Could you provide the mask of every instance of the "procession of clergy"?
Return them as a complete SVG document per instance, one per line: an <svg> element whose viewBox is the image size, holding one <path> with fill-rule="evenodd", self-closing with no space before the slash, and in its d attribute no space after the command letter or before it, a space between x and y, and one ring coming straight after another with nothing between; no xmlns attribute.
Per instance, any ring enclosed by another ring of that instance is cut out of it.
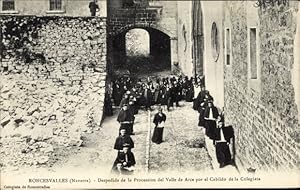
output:
<svg viewBox="0 0 300 190"><path fill-rule="evenodd" d="M216 156L221 168L229 164L234 164L229 147L233 139L233 130L232 126L224 126L224 112L217 109L213 103L213 98L205 88L205 84L204 77L200 76L190 78L181 76L177 77L173 77L159 78L154 81L148 77L146 81L139 79L136 81L128 77L122 77L115 80L111 83L110 90L106 92L105 99L105 104L104 111L106 116L113 115L112 103L116 106L120 105L120 110L118 114L117 121L120 123L119 134L115 141L114 148L118 151L117 156L112 168L112 172L119 174L130 174L134 171L134 167L136 163L133 152L131 151L134 147L134 142L130 136L135 134L133 128L136 115L140 109L151 110L154 106L158 108L153 120L155 126L152 138L152 142L159 144L163 142L163 134L164 124L166 120L166 116L162 110L170 111L170 108L179 107L179 101L193 102L193 109L199 112L199 119L198 126L203 128L207 136L212 140L216 150Z"/></svg>

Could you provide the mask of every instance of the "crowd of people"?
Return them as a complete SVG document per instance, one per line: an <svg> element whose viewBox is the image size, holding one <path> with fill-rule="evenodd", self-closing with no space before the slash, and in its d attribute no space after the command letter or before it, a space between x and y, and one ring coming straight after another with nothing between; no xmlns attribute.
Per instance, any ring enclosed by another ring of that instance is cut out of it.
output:
<svg viewBox="0 0 300 190"><path fill-rule="evenodd" d="M204 84L204 77L200 76L188 78L187 76L183 77L182 75L178 77L173 76L171 77L158 78L155 80L153 80L148 77L146 81L143 81L140 79L135 80L129 77L120 77L113 81L110 88L107 92L105 103L107 105L105 110L107 115L112 115L112 109L110 109L112 103L116 106L122 107L124 103L128 104L132 104L133 109L134 113L138 113L139 109L151 110L153 105L159 105L168 110L169 111L174 105L178 107L179 105L179 101L184 100L188 102L192 102L195 98L195 94L197 95L200 91L200 86Z"/></svg>
<svg viewBox="0 0 300 190"><path fill-rule="evenodd" d="M204 77L199 76L190 78L181 76L177 77L172 77L159 78L152 80L148 77L144 82L140 79L134 80L129 77L120 77L113 81L110 88L106 93L105 100L105 115L113 115L113 105L120 108L117 119L120 125L119 131L119 135L116 139L114 147L118 152L117 157L113 165L113 171L123 174L131 173L134 171L135 159L132 149L135 145L130 135L135 135L134 128L135 115L142 109L147 110L152 110L154 105L158 106L158 111L155 115L153 121L155 126L152 138L152 142L159 144L163 141L163 134L164 124L167 116L163 113L163 109L168 111L175 106L178 107L180 101L184 100L188 102L193 102L193 109L199 111L199 119L198 126L205 128L205 133L213 142L216 148L216 155L221 168L232 163L232 157L230 152L229 145L233 138L233 130L231 126L224 126L224 112L217 109L213 103L213 98L205 87Z"/></svg>

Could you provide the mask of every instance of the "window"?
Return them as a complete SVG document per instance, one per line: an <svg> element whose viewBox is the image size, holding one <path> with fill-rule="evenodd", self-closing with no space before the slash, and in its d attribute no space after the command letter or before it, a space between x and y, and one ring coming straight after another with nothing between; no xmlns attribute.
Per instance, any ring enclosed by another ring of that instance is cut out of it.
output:
<svg viewBox="0 0 300 190"><path fill-rule="evenodd" d="M15 10L15 0L3 0L2 3L3 3L2 6L2 10L4 11L8 11Z"/></svg>
<svg viewBox="0 0 300 190"><path fill-rule="evenodd" d="M215 22L214 21L212 25L211 36L211 43L212 51L212 55L215 61L217 61L219 56L220 47L219 42L219 36L217 26Z"/></svg>
<svg viewBox="0 0 300 190"><path fill-rule="evenodd" d="M250 36L249 34L250 40L250 75L251 79L257 79L257 45L256 32L256 28L250 28Z"/></svg>
<svg viewBox="0 0 300 190"><path fill-rule="evenodd" d="M62 0L50 0L50 10L61 10L62 8Z"/></svg>
<svg viewBox="0 0 300 190"><path fill-rule="evenodd" d="M226 35L225 39L226 37L226 43L225 52L226 50L225 54L226 58L225 57L226 61L226 65L230 65L231 63L230 64L231 58L231 41L230 30L228 27L226 30L226 34L224 35Z"/></svg>

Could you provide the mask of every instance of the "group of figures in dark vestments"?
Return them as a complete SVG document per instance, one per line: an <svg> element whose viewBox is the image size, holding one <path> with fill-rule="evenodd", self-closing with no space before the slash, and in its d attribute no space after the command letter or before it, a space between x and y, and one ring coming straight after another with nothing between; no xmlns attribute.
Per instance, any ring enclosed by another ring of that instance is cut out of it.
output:
<svg viewBox="0 0 300 190"><path fill-rule="evenodd" d="M107 116L113 115L112 104L120 107L117 120L120 124L119 135L116 139L114 149L118 150L118 154L111 170L121 174L129 174L134 171L135 159L134 155L131 150L135 145L130 135L136 135L133 128L136 115L140 109L148 110L152 110L154 105L158 106L158 111L154 116L153 122L155 126L153 131L152 142L159 144L163 142L163 132L166 119L166 114L163 113L163 109L168 111L175 106L179 107L179 101L193 102L193 109L199 111L199 119L198 126L205 128L205 132L208 137L213 140L216 147L216 155L221 167L232 163L231 154L228 146L233 138L233 131L231 126L224 126L224 112L219 112L213 103L213 98L205 88L204 83L204 77L189 78L180 76L178 77L173 77L159 78L155 80L148 79L144 81L140 79L135 81L128 77L124 77L118 78L112 82L110 88L106 93L104 111Z"/></svg>
<svg viewBox="0 0 300 190"><path fill-rule="evenodd" d="M213 103L214 99L210 94L208 90L205 89L205 86L201 86L201 90L194 101L193 105L193 109L198 111L199 115L198 126L205 128L205 133L207 137L212 140L216 150L216 156L221 168L225 166L231 164L235 164L231 153L233 153L234 135L233 126L225 126L224 116L224 112L219 110L215 107Z"/></svg>

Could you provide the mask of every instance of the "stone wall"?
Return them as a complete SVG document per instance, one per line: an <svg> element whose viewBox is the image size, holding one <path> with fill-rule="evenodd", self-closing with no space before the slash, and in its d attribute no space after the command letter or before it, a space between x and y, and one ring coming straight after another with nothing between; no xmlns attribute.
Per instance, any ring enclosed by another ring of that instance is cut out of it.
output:
<svg viewBox="0 0 300 190"><path fill-rule="evenodd" d="M16 166L23 163L27 165L52 163L51 158L55 158L53 151L58 147L81 146L82 142L81 134L99 127L102 118L106 73L106 18L50 17L8 17L1 17L2 32L1 73L1 97L0 101L1 123L1 141L3 148L1 154L3 167ZM17 154L8 154L9 150L17 151Z"/></svg>
<svg viewBox="0 0 300 190"><path fill-rule="evenodd" d="M285 6L276 4L265 9L258 9L260 28L258 28L259 33L257 42L259 47L259 70L261 70L260 89L249 87L249 81L248 68L248 34L249 26L247 26L247 6L250 6L245 2L235 2L225 3L225 11L229 13L229 16L225 18L231 25L232 60L231 66L225 66L225 103L226 123L234 126L236 137L236 153L237 159L241 167L246 168L251 166L261 170L269 170L278 169L286 170L299 168L299 118L297 117L299 109L296 105L293 87L291 83L291 70L293 63L293 47L296 24L297 2L290 0L289 5Z"/></svg>

